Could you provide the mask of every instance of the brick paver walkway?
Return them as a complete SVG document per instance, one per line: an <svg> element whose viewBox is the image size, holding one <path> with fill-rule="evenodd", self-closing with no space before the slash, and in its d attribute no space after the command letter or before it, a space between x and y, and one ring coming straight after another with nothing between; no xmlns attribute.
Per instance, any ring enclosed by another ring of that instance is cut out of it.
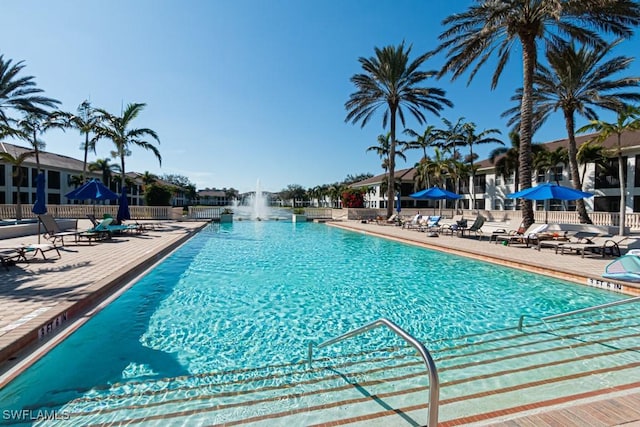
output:
<svg viewBox="0 0 640 427"><path fill-rule="evenodd" d="M31 262L20 262L6 270L0 268L0 374L26 349L41 342L58 329L75 320L100 301L152 265L182 243L203 226L203 222L171 222L141 234L124 234L90 245L84 241L80 245L69 244L73 239L65 239L66 246L60 249L61 258L53 251L44 252L48 260L43 260L39 253ZM17 238L0 240L0 247L9 248L38 242L37 235ZM79 222L79 230L91 228L88 220Z"/></svg>

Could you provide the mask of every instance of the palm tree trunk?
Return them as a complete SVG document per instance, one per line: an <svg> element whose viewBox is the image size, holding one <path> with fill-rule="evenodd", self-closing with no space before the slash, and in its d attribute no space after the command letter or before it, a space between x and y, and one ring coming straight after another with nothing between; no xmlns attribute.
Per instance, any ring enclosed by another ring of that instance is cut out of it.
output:
<svg viewBox="0 0 640 427"><path fill-rule="evenodd" d="M395 158L396 136L396 107L391 105L390 112L390 133L391 139L389 153L389 179L387 191L387 219L393 214L393 203L395 187Z"/></svg>
<svg viewBox="0 0 640 427"><path fill-rule="evenodd" d="M569 144L568 151L569 162L571 178L575 189L582 191L582 184L580 179L579 168L577 160L577 146L575 138L575 124L573 111L565 111L565 121L568 137ZM576 202L576 206L579 216L580 223L593 224L586 210L584 199L578 199Z"/></svg>
<svg viewBox="0 0 640 427"><path fill-rule="evenodd" d="M527 189L531 187L532 177L531 162L532 164L532 152L531 148L532 134L532 115L533 105L532 101L533 85L533 77L536 60L535 34L521 34L520 38L523 50L523 88L521 108L520 135L519 162L519 180L521 190ZM528 228L534 221L534 214L531 201L522 198L521 202L523 225Z"/></svg>
<svg viewBox="0 0 640 427"><path fill-rule="evenodd" d="M125 151L123 148L120 155L121 157L121 183L120 192L125 186Z"/></svg>
<svg viewBox="0 0 640 427"><path fill-rule="evenodd" d="M617 139L618 162L619 170L620 194L620 202L619 235L623 236L625 235L626 209L625 192L624 169L624 162L621 150L621 134L618 132Z"/></svg>
<svg viewBox="0 0 640 427"><path fill-rule="evenodd" d="M471 202L472 204L471 209L474 210L476 206L475 205L476 200L475 199L475 175L473 157L473 152L472 145L470 145L470 155L471 177Z"/></svg>
<svg viewBox="0 0 640 427"><path fill-rule="evenodd" d="M37 167L37 172L40 173L40 169L39 152L37 138L37 133L35 128L34 127L33 134L33 144L35 155Z"/></svg>
<svg viewBox="0 0 640 427"><path fill-rule="evenodd" d="M88 133L85 134L84 155L83 166L82 179L84 180L86 177L86 171L88 155L88 144L89 142Z"/></svg>

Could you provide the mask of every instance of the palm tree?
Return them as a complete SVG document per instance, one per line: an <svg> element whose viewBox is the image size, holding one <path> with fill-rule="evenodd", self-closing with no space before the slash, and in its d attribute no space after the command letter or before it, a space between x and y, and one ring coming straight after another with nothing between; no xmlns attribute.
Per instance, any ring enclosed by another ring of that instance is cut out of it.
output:
<svg viewBox="0 0 640 427"><path fill-rule="evenodd" d="M640 94L636 92L621 92L621 90L638 86L640 77L627 77L612 79L613 74L626 70L634 59L629 57L619 56L604 62L604 58L622 41L618 40L609 45L576 48L574 44L561 41L551 45L545 53L550 69L539 64L534 77L535 92L533 96L534 114L534 128L541 126L552 113L559 110L563 112L568 138L568 165L574 189L582 190L577 158L577 146L575 138L575 115L579 114L590 120L597 120L598 116L592 107L597 107L617 112L627 101L640 101ZM584 199L578 199L576 206L582 223L592 223L587 213ZM519 116L517 109L513 108L511 112L515 113L509 124L513 124ZM521 89L514 99L519 102L521 98Z"/></svg>
<svg viewBox="0 0 640 427"><path fill-rule="evenodd" d="M141 177L143 184L143 191L146 187L146 186L150 185L154 183L158 180L158 176L148 171L145 171L141 176Z"/></svg>
<svg viewBox="0 0 640 427"><path fill-rule="evenodd" d="M468 158L470 166L471 178L471 194L472 204L471 209L475 209L475 170L474 163L475 157L472 146L480 144L496 143L501 145L505 144L500 140L489 135L496 134L501 134L501 131L497 129L488 129L476 134L476 125L472 122L464 122L464 118L460 118L455 125L445 119L443 119L448 128L444 133L445 146L453 148L460 146L464 146L469 148L469 153Z"/></svg>
<svg viewBox="0 0 640 427"><path fill-rule="evenodd" d="M25 113L45 113L44 108L54 108L61 102L41 95L44 91L36 87L33 75L22 77L18 76L25 66L22 60L12 65L12 59L4 60L4 56L0 54L0 129L4 129L8 132L12 131L10 125L11 119L8 114L8 110L11 109Z"/></svg>
<svg viewBox="0 0 640 427"><path fill-rule="evenodd" d="M442 131L438 129L433 125L428 125L421 135L409 128L405 129L403 133L415 139L412 141L408 142L408 149L421 149L423 152L423 159L427 159L427 149L429 148L442 147Z"/></svg>
<svg viewBox="0 0 640 427"><path fill-rule="evenodd" d="M640 130L640 108L627 107L617 113L617 123L610 123L600 120L591 120L590 123L580 128L575 132L580 133L590 131L594 131L599 133L590 140L594 142L602 142L612 135L617 135L615 151L618 159L618 166L620 189L620 208L619 235L624 236L626 206L625 195L624 166L621 144L621 135L626 132Z"/></svg>
<svg viewBox="0 0 640 427"><path fill-rule="evenodd" d="M71 175L68 182L70 186L71 185L75 188L77 188L82 185L85 181L82 175Z"/></svg>
<svg viewBox="0 0 640 427"><path fill-rule="evenodd" d="M516 42L521 43L523 76L520 129L519 176L521 189L530 188L532 183L532 170L533 78L537 60L538 42L543 41L549 42L565 35L587 45L601 45L605 42L596 31L599 30L629 39L633 34L632 29L640 23L640 3L630 0L489 0L477 2L463 12L449 16L442 22L447 28L439 37L442 42L435 52L447 51L447 60L440 73L441 76L448 72L452 72L452 79L458 78L470 68L469 83L494 52L499 56L491 84L492 90L496 87ZM524 226L528 227L535 221L531 202L521 199Z"/></svg>
<svg viewBox="0 0 640 427"><path fill-rule="evenodd" d="M587 163L593 163L597 166L605 166L607 162L603 151L605 150L601 144L591 141L587 141L580 146L577 151L577 160L583 167L580 177L580 188L582 188L583 183L586 173Z"/></svg>
<svg viewBox="0 0 640 427"><path fill-rule="evenodd" d="M515 176L514 181L514 191L518 192L518 164L520 140L518 132L513 131L509 133L509 138L511 142L511 147L509 148L502 146L492 150L489 155L489 161L495 165L496 174L503 177L505 180L513 175Z"/></svg>
<svg viewBox="0 0 640 427"><path fill-rule="evenodd" d="M561 146L552 151L545 150L541 151L534 156L534 169L541 174L547 175L555 181L559 186L559 179L558 175L555 171L558 164L568 164L568 150L564 147Z"/></svg>
<svg viewBox="0 0 640 427"><path fill-rule="evenodd" d="M102 176L101 179L103 184L108 187L110 186L112 176L117 173L121 172L120 166L114 164L110 164L111 159L107 158L102 159L95 159L97 160L88 164L88 171L100 171Z"/></svg>
<svg viewBox="0 0 640 427"><path fill-rule="evenodd" d="M389 122L390 141L389 156L389 182L395 182L396 132L397 118L405 126L405 109L422 125L426 120L423 109L438 116L443 107L453 105L445 96L445 91L438 88L429 88L420 86L426 79L435 75L435 71L418 71L429 55L422 55L410 63L411 45L406 50L403 42L398 47L390 46L375 49L375 56L368 58L360 57L359 61L363 69L364 73L354 75L350 81L358 88L344 105L348 112L345 121L354 124L360 122L362 128L366 125L376 111L381 107L385 108L382 123L384 129ZM391 216L393 212L394 186L387 188L387 217Z"/></svg>
<svg viewBox="0 0 640 427"><path fill-rule="evenodd" d="M130 128L131 123L140 113L147 104L141 103L132 103L127 105L121 117L116 116L111 114L105 110L101 109L96 110L100 117L101 123L96 126L96 132L99 137L103 137L111 140L117 149L112 154L120 159L121 179L121 188L125 187L125 177L126 173L125 164L125 158L131 154L130 149L133 145L152 151L161 165L162 159L159 150L152 143L143 138L150 137L159 144L160 142L156 132L148 128Z"/></svg>
<svg viewBox="0 0 640 427"><path fill-rule="evenodd" d="M41 171L39 155L40 151L45 149L46 146L43 140L38 139L38 135L42 135L48 130L54 128L64 129L65 125L59 112L27 112L23 119L17 122L17 128L18 132L14 135L26 141L32 146L35 156L38 173Z"/></svg>
<svg viewBox="0 0 640 427"><path fill-rule="evenodd" d="M83 167L82 176L85 177L88 163L88 152L93 151L95 155L96 144L99 137L96 131L100 121L100 116L96 114L96 110L92 107L90 101L86 100L77 107L77 114L67 114L68 126L76 129L85 136L85 139L81 146L84 153L83 162ZM94 133L94 137L90 138L90 133Z"/></svg>
<svg viewBox="0 0 640 427"><path fill-rule="evenodd" d="M390 132L385 135L379 135L377 139L379 145L367 147L366 151L375 151L382 161L382 167L386 174L387 173L389 162L388 158L390 150ZM399 157L406 161L406 156L404 153L404 149L396 150L396 157ZM397 143L400 144L400 142Z"/></svg>
<svg viewBox="0 0 640 427"><path fill-rule="evenodd" d="M0 152L0 160L1 160L13 166L13 171L12 175L16 180L17 193L16 202L16 220L22 220L21 201L21 185L24 178L22 166L25 160L35 153L32 151L26 151L19 154L13 155L7 152ZM0 63L1 61L1 55L0 57Z"/></svg>

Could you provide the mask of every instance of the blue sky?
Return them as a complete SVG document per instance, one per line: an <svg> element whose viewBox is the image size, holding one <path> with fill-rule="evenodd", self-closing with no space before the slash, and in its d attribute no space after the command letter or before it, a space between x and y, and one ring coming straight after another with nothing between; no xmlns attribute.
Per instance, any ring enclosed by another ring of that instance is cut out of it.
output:
<svg viewBox="0 0 640 427"><path fill-rule="evenodd" d="M162 168L151 152L136 148L127 160L127 170L186 175L200 189L206 187L233 187L243 192L255 189L258 179L263 190L278 191L290 184L308 187L340 181L350 174L382 173L380 158L365 149L377 144L377 136L384 133L381 114L363 128L345 122L345 103L354 89L350 77L361 71L357 58L374 56L374 48L404 43L413 45L413 58L436 47L444 18L467 7L472 1L408 0L261 0L196 0L176 1L162 0L108 1L64 0L54 3L25 0L3 3L3 24L0 28L1 55L26 64L22 75L32 75L47 95L62 101L61 109L72 112L87 98L95 106L119 114L124 103L141 102L148 104L133 126L155 129L161 140ZM515 50L496 91L490 91L491 66L485 67L468 87L466 76L452 83L448 77L426 81L426 86L444 88L455 106L441 115L454 122L461 116L477 124L478 129L499 128L507 142L507 128L500 114L511 106L509 99L521 82L520 52ZM81 136L75 131L53 131L43 135L48 150L81 159ZM542 142L566 137L560 115L535 134L534 141ZM92 159L108 157L112 147L109 141L100 141ZM614 53L633 55L639 36L625 43ZM398 161L397 168L411 167L421 156L420 151L407 152L408 162ZM439 69L444 59L436 57L426 63L425 69ZM495 145L474 148L483 159ZM640 64L634 63L629 74L640 75ZM428 122L440 126L441 118L428 115ZM420 132L421 128L411 121L408 126Z"/></svg>

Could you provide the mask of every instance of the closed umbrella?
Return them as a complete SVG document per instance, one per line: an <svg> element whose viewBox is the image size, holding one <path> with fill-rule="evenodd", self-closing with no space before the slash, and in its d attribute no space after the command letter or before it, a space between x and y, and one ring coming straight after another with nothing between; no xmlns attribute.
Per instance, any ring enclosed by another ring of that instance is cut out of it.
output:
<svg viewBox="0 0 640 427"><path fill-rule="evenodd" d="M36 199L33 207L32 212L37 215L41 215L47 213L47 209L45 199L46 198L45 191L45 184L46 182L44 172L42 172L37 175L36 182ZM38 216L38 243L40 243L40 219Z"/></svg>
<svg viewBox="0 0 640 427"><path fill-rule="evenodd" d="M506 197L514 199L521 198L529 200L549 200L553 199L562 200L577 200L579 199L593 197L593 194L569 187L562 186L552 183L544 183L515 193L509 194ZM547 221L547 211L545 208L545 224Z"/></svg>
<svg viewBox="0 0 640 427"><path fill-rule="evenodd" d="M401 211L401 196L399 192L396 195L397 199L396 200L396 212L399 214Z"/></svg>
<svg viewBox="0 0 640 427"><path fill-rule="evenodd" d="M130 214L127 196L127 188L123 186L122 192L119 199L119 206L116 219L119 224L124 220L131 220Z"/></svg>

